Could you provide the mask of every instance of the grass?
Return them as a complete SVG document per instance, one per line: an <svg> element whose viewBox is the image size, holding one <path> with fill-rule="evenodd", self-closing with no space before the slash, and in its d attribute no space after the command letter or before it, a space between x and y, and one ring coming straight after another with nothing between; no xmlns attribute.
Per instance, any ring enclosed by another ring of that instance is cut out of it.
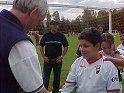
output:
<svg viewBox="0 0 124 93"><path fill-rule="evenodd" d="M65 57L64 56L62 71L61 75L61 79L60 86L62 87L63 86L67 76L70 69L71 64L73 63L76 58L75 52L79 44L79 42L77 38L77 36L69 36L71 37L67 37L69 44L68 52L67 53ZM120 38L118 34L113 34L115 38L115 44L117 47L120 43ZM42 69L43 67L43 60L39 50L39 48L40 47L36 46L36 49L38 53L40 62L41 64ZM53 77L53 73L51 73L50 83L49 86L49 90L52 90L52 85ZM35 45L35 41L33 37L32 39L34 42ZM122 81L122 82L124 86L124 81ZM124 89L123 92L124 93Z"/></svg>

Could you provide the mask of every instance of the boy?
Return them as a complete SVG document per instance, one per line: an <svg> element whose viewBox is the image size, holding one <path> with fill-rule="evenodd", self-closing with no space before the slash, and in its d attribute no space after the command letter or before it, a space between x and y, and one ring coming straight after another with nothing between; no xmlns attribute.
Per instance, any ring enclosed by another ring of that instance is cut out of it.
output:
<svg viewBox="0 0 124 93"><path fill-rule="evenodd" d="M85 31L82 32L79 37L80 45L81 52L83 56L80 57L76 59L74 63L72 64L71 69L71 70L68 76L65 84L63 88L61 93L71 93L76 86L76 93L119 93L120 91L120 86L118 76L118 72L116 68L113 64L113 63L109 61L107 62L104 61L104 57L100 54L99 55L99 51L101 44L101 37L99 32L94 28L90 28Z"/></svg>

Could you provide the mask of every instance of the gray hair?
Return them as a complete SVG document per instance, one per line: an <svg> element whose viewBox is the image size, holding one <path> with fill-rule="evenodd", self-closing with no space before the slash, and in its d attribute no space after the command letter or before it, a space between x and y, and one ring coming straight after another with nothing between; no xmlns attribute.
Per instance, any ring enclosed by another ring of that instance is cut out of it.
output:
<svg viewBox="0 0 124 93"><path fill-rule="evenodd" d="M36 8L38 8L38 11L39 15L44 15L48 9L47 1L45 0L14 0L13 3L13 8L19 10L24 13L29 12Z"/></svg>

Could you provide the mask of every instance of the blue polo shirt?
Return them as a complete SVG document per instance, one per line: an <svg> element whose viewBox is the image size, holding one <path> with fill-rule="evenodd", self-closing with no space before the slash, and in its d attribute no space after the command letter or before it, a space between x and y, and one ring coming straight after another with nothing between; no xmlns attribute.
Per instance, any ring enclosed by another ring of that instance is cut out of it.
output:
<svg viewBox="0 0 124 93"><path fill-rule="evenodd" d="M66 38L63 33L59 32L58 32L54 34L52 32L49 32L45 33L41 39L40 44L40 46L44 47L45 45L45 55L49 58L57 58L57 57L62 55L62 46L65 47L69 46L68 42Z"/></svg>

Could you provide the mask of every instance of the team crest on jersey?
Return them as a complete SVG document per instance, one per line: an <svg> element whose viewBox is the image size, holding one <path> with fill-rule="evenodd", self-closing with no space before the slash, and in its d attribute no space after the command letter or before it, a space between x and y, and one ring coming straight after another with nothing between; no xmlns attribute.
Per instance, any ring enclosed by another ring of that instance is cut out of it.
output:
<svg viewBox="0 0 124 93"><path fill-rule="evenodd" d="M111 81L112 79L112 83L113 82L120 80L119 79L117 74L116 76L112 77Z"/></svg>
<svg viewBox="0 0 124 93"><path fill-rule="evenodd" d="M100 70L101 65L97 65L96 67L95 65L96 70L96 74L97 74L101 71Z"/></svg>

